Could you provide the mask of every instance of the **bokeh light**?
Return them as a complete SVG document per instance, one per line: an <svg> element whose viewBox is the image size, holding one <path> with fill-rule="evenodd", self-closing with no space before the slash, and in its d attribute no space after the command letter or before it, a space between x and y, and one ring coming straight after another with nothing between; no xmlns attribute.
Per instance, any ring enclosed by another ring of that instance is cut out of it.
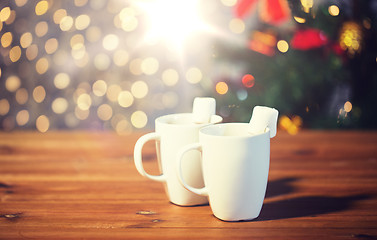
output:
<svg viewBox="0 0 377 240"><path fill-rule="evenodd" d="M288 132L291 135L296 135L299 131L301 128L303 124L302 118L299 116L294 116L291 118L285 115L284 115L279 118L279 127L284 130Z"/></svg>
<svg viewBox="0 0 377 240"><path fill-rule="evenodd" d="M16 121L19 126L22 126L27 124L29 120L30 116L28 111L24 109L24 110L19 111L16 116Z"/></svg>
<svg viewBox="0 0 377 240"><path fill-rule="evenodd" d="M22 34L20 40L20 44L22 48L26 48L30 46L32 44L33 38L31 33L29 32L25 32L27 33Z"/></svg>
<svg viewBox="0 0 377 240"><path fill-rule="evenodd" d="M9 57L12 62L16 62L20 59L21 55L21 48L18 46L16 46L12 48L11 49L9 52Z"/></svg>
<svg viewBox="0 0 377 240"><path fill-rule="evenodd" d="M328 7L328 11L331 16L338 16L340 12L339 7L335 5L332 5Z"/></svg>
<svg viewBox="0 0 377 240"><path fill-rule="evenodd" d="M35 11L36 15L42 15L46 13L48 9L48 2L44 0L41 1L40 1L36 4Z"/></svg>
<svg viewBox="0 0 377 240"><path fill-rule="evenodd" d="M238 18L233 18L229 23L229 27L230 31L234 33L239 34L243 33L245 30L245 24L243 20Z"/></svg>
<svg viewBox="0 0 377 240"><path fill-rule="evenodd" d="M118 37L114 34L108 34L110 35L106 35L103 40L103 46L106 50L110 51L114 50L118 47L119 41Z"/></svg>
<svg viewBox="0 0 377 240"><path fill-rule="evenodd" d="M280 52L284 53L288 51L289 49L289 45L287 41L283 40L279 40L277 43L277 47Z"/></svg>
<svg viewBox="0 0 377 240"><path fill-rule="evenodd" d="M50 126L50 122L48 117L44 115L39 116L36 120L36 129L41 132L43 133L48 131L46 130L48 130Z"/></svg>
<svg viewBox="0 0 377 240"><path fill-rule="evenodd" d="M245 87L249 88L253 87L255 83L255 79L254 76L251 75L251 74L247 74L243 76L242 79L242 83Z"/></svg>
<svg viewBox="0 0 377 240"><path fill-rule="evenodd" d="M287 82L282 80L273 85L265 76L270 76L269 70L261 73L259 68L264 64L273 70L285 66L287 75L295 76L294 66L288 67L283 62L299 51L286 40L297 31L296 27L305 28L307 24L317 22L312 0L301 0L289 23L278 26L270 26L261 20L263 4L258 2L258 8L242 16L236 16L234 9L240 1L234 0L206 1L178 1L174 0L126 1L81 0L65 1L43 0L4 1L0 9L0 96L0 128L7 130L26 129L36 129L41 132L62 128L109 129L121 134L129 134L134 131L153 127L153 119L163 114L190 111L192 99L197 96L214 95L217 99L219 112L225 117L239 116L238 112L247 112L242 104L255 104L256 97L263 101L265 93L273 96L264 102L272 104L283 96L278 92ZM359 22L347 21L337 36L340 50L354 55L363 50L365 32L374 28L372 18L363 18ZM357 103L347 96L336 103L336 112L342 109L342 114L352 113L349 118L356 116ZM297 134L302 124L292 110L292 117L284 116L281 123L290 134ZM340 6L344 16L348 13L337 3L328 3L320 12L333 21L339 20ZM259 66L243 60L249 58L258 59L259 53L264 56ZM292 88L293 99L302 94L294 86L286 86ZM270 58L276 60L277 65L266 64ZM229 107L228 101L232 102L241 109ZM280 26L288 31L281 33ZM254 76L258 77L256 86ZM238 57L244 51L244 56ZM263 22L263 27L258 26Z"/></svg>
<svg viewBox="0 0 377 240"><path fill-rule="evenodd" d="M46 96L46 92L44 87L42 86L38 86L34 88L33 93L33 97L35 101L35 102L39 103L43 102Z"/></svg>
<svg viewBox="0 0 377 240"><path fill-rule="evenodd" d="M144 111L135 111L131 116L131 121L132 125L136 128L141 128L145 127L148 121L148 118Z"/></svg>
<svg viewBox="0 0 377 240"><path fill-rule="evenodd" d="M4 33L1 37L1 44L3 48L6 48L11 45L11 44L13 40L13 36L11 32L8 32Z"/></svg>
<svg viewBox="0 0 377 240"><path fill-rule="evenodd" d="M21 105L26 104L29 98L29 95L27 89L23 88L19 88L16 92L15 99L16 97L16 102Z"/></svg>
<svg viewBox="0 0 377 240"><path fill-rule="evenodd" d="M3 116L7 114L9 112L10 106L10 105L7 99L0 99L0 115L4 115Z"/></svg>
<svg viewBox="0 0 377 240"><path fill-rule="evenodd" d="M97 81L93 83L93 91L94 95L98 96L100 97L105 95L107 90L107 83L103 80L97 80Z"/></svg>
<svg viewBox="0 0 377 240"><path fill-rule="evenodd" d="M56 75L54 79L54 83L55 87L59 89L63 89L67 87L69 85L70 81L70 76L66 73L60 73L56 74Z"/></svg>
<svg viewBox="0 0 377 240"><path fill-rule="evenodd" d="M140 99L145 97L148 93L148 85L143 81L136 81L136 82L132 84L131 88L131 92L134 97Z"/></svg>
<svg viewBox="0 0 377 240"><path fill-rule="evenodd" d="M100 119L104 121L110 120L113 114L113 111L110 105L106 104L103 104L99 106L97 110L97 114Z"/></svg>
<svg viewBox="0 0 377 240"><path fill-rule="evenodd" d="M194 84L198 83L202 80L203 76L203 75L200 69L196 67L191 67L186 73L186 79L189 83Z"/></svg>
<svg viewBox="0 0 377 240"><path fill-rule="evenodd" d="M164 84L168 86L172 86L176 85L179 80L179 75L177 71L173 69L167 69L163 71L162 76L162 80Z"/></svg>
<svg viewBox="0 0 377 240"><path fill-rule="evenodd" d="M37 23L35 27L35 33L38 37L42 37L46 35L48 31L48 23L46 21L42 21L38 23Z"/></svg>
<svg viewBox="0 0 377 240"><path fill-rule="evenodd" d="M227 93L228 91L228 87L227 83L220 81L222 82L218 82L216 85L216 92L221 95L223 95Z"/></svg>
<svg viewBox="0 0 377 240"><path fill-rule="evenodd" d="M348 101L346 103L345 101L344 108L344 109L347 113L351 112L352 108L352 103Z"/></svg>
<svg viewBox="0 0 377 240"><path fill-rule="evenodd" d="M52 105L51 107L54 113L58 114L62 114L67 111L68 105L68 101L64 98L60 97L53 100Z"/></svg>
<svg viewBox="0 0 377 240"><path fill-rule="evenodd" d="M121 91L118 96L118 102L120 106L125 108L129 107L133 104L134 100L134 98L130 91Z"/></svg>
<svg viewBox="0 0 377 240"><path fill-rule="evenodd" d="M45 73L46 73L47 69L48 71L49 65L49 60L48 62L47 58L43 57L44 58L41 58L37 61L35 66L37 73L41 74L41 75Z"/></svg>
<svg viewBox="0 0 377 240"><path fill-rule="evenodd" d="M5 88L10 92L15 92L21 85L21 81L19 77L14 75L10 76L6 79L5 85Z"/></svg>
<svg viewBox="0 0 377 240"><path fill-rule="evenodd" d="M0 14L0 21L3 22L7 21L11 14L11 9L9 7L5 7L1 9Z"/></svg>

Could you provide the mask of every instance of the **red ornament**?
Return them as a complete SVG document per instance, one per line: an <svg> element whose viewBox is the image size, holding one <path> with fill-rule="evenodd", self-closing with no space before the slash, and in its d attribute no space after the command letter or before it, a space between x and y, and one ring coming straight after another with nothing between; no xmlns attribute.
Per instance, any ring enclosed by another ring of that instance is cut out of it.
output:
<svg viewBox="0 0 377 240"><path fill-rule="evenodd" d="M298 30L294 35L291 41L291 44L292 48L302 50L307 50L311 49L318 48L327 44L328 43L328 39L326 35L324 33L317 29L308 29L304 30Z"/></svg>
<svg viewBox="0 0 377 240"><path fill-rule="evenodd" d="M287 0L239 0L235 7L235 16L238 18L245 18L249 12L253 12L256 7L259 1L259 14L261 20L272 25L278 25L290 20L290 10L288 5Z"/></svg>

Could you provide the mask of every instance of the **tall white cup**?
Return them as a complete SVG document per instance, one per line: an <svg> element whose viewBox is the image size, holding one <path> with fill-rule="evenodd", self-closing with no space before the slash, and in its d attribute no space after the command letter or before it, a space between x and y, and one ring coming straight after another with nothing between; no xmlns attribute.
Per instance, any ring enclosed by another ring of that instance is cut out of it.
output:
<svg viewBox="0 0 377 240"><path fill-rule="evenodd" d="M187 189L201 196L208 196L211 209L214 215L221 220L228 221L250 220L259 216L265 195L268 177L270 156L270 135L269 131L255 135L248 133L249 123L224 123L202 128L199 132L199 143L190 144L182 148L177 155L177 163L176 167L177 175L182 185ZM202 164L205 186L201 188L191 185L186 177L183 173L184 168L183 163L187 153L202 152Z"/></svg>
<svg viewBox="0 0 377 240"><path fill-rule="evenodd" d="M187 190L180 184L175 171L175 161L178 150L185 145L198 142L199 138L199 129L206 126L221 122L223 118L217 115L211 116L209 123L204 123L198 124L194 122L192 113L183 113L179 114L173 114L160 117L155 120L155 132L149 133L139 138L135 145L134 152L134 160L136 168L141 175L153 180L165 183L165 189L169 199L172 203L183 206L190 206L208 203L208 197L197 195ZM182 160L182 174L191 186L200 187L204 186L199 152L192 152L185 155ZM142 162L142 149L145 143L152 140L156 140L156 147L157 157L162 175L150 175L144 170Z"/></svg>

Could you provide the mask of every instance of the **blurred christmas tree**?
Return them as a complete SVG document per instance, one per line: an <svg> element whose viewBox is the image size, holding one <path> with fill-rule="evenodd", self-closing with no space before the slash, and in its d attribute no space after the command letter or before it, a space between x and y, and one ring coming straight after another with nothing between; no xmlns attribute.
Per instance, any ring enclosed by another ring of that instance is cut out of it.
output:
<svg viewBox="0 0 377 240"><path fill-rule="evenodd" d="M253 25L244 31L249 33L248 46L232 45L219 41L214 45L218 68L232 64L239 68L238 74L216 74L216 93L208 93L222 95L217 98L220 114L224 116L226 121L249 121L253 105L264 105L277 108L280 112L280 126L294 134L300 126L315 128L377 128L375 109L377 85L376 66L376 1L328 1L296 0L239 0L234 7L234 15L245 22L245 26Z"/></svg>

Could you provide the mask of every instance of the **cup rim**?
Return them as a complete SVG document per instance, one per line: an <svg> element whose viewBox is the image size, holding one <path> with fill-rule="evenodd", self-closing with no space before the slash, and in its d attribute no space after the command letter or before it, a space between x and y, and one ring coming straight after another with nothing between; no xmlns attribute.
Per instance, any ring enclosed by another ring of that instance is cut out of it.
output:
<svg viewBox="0 0 377 240"><path fill-rule="evenodd" d="M222 128L228 126L241 126L245 128L245 133L247 133L249 123L237 122L232 122L230 123L222 123L206 126L200 129L199 132L200 135L203 135L207 137L226 138L252 138L260 136L268 135L269 137L270 132L269 128L267 131L256 134L235 135L219 135L211 133L210 131L215 128Z"/></svg>
<svg viewBox="0 0 377 240"><path fill-rule="evenodd" d="M173 126L204 126L208 125L215 124L222 122L223 118L221 116L217 115L212 115L209 123L194 123L193 121L189 121L177 124L167 122L169 121L167 120L174 119L188 119L193 117L193 113L172 113L174 114L169 114L161 116L155 119L155 122L159 124Z"/></svg>

